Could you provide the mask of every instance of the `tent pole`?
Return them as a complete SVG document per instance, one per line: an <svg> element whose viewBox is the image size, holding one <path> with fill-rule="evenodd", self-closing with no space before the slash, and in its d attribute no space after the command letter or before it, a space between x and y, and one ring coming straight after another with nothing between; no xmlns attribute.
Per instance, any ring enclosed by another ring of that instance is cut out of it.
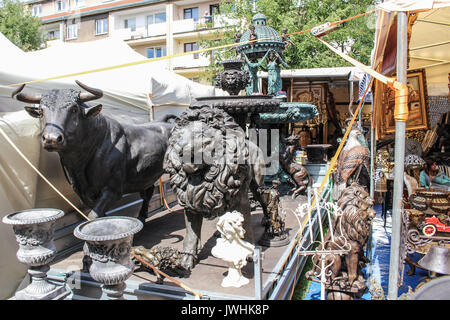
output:
<svg viewBox="0 0 450 320"><path fill-rule="evenodd" d="M395 120L395 148L394 159L395 163L394 170L394 180L392 220L391 246L390 253L389 281L388 292L388 300L398 300L398 285L400 265L402 262L399 255L400 249L400 235L402 207L404 171L405 141L406 121L399 121ZM407 75L407 39L408 21L406 12L399 12L397 16L397 81L406 85Z"/></svg>

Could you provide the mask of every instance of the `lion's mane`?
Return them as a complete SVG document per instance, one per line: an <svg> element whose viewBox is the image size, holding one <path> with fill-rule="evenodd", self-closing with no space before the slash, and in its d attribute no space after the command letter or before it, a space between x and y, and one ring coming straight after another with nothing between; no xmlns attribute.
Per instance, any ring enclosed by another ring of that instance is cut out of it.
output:
<svg viewBox="0 0 450 320"><path fill-rule="evenodd" d="M248 147L245 141L245 133L227 113L220 109L205 106L195 109L188 108L176 121L169 140L169 144L165 158L165 170L170 176L170 185L176 194L178 202L182 207L195 213L200 213L206 218L213 218L224 213L237 199L237 194L249 181L249 154ZM213 161L205 161L205 151L212 156Z"/></svg>
<svg viewBox="0 0 450 320"><path fill-rule="evenodd" d="M370 233L371 221L371 216L369 211L372 211L373 200L364 189L364 188L356 183L353 183L345 189L337 202L337 204L343 212L341 224L343 236L348 240L357 242L361 245L364 245Z"/></svg>

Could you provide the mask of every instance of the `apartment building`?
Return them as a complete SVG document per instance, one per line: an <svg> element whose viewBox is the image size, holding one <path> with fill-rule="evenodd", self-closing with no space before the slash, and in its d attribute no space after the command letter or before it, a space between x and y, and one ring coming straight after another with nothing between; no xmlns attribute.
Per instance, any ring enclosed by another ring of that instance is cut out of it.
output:
<svg viewBox="0 0 450 320"><path fill-rule="evenodd" d="M57 42L80 42L91 41L107 37L116 37L124 41L139 53L149 58L159 57L198 50L197 43L199 36L210 38L214 37L213 30L223 27L225 23L234 23L228 19L220 15L219 0L29 0L25 2L31 9L34 15L40 17L43 29L49 39L48 45L53 45ZM211 63L210 59L198 54L192 54L164 60L168 69L194 80L198 80L201 72Z"/></svg>

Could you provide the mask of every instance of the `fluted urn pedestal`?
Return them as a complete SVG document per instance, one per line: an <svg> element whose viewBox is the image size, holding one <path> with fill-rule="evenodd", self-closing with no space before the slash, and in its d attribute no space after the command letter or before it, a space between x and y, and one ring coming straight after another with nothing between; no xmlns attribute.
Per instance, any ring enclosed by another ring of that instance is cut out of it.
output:
<svg viewBox="0 0 450 320"><path fill-rule="evenodd" d="M132 275L134 268L134 264L131 258L131 248L134 234L140 231L143 227L142 222L135 218L129 217L120 217L106 217L100 218L80 224L74 231L74 235L80 239L86 241L85 249L85 254L91 258L92 262L89 268L89 272L93 279L103 284L102 289L107 298L111 300L123 299L123 292L126 286L125 281Z"/></svg>
<svg viewBox="0 0 450 320"><path fill-rule="evenodd" d="M64 297L71 292L66 287L53 283L47 279L48 265L55 257L57 251L53 242L54 232L56 220L65 215L62 210L46 208L40 208L21 211L10 214L3 218L3 223L12 225L19 247L17 253L17 257L20 262L29 266L28 273L31 279L31 283L26 288L16 292L15 299L20 300L47 300Z"/></svg>

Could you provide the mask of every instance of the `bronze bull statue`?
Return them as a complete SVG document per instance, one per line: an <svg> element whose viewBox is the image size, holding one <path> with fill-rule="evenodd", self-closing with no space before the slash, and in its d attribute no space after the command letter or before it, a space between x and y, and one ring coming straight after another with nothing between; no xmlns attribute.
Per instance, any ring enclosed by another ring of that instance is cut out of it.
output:
<svg viewBox="0 0 450 320"><path fill-rule="evenodd" d="M104 215L109 205L121 198L123 194L139 192L144 201L138 217L143 221L147 217L148 206L154 190L154 184L163 173L163 160L168 144L169 135L173 125L166 121L176 116L167 116L162 120L140 125L133 125L122 123L101 114L102 105L89 106L86 102L101 98L103 94L102 90L87 86L76 80L77 84L87 92L70 89L56 89L45 91L41 94L35 95L21 93L25 85L24 84L11 95L20 101L40 105L24 107L31 116L43 119L44 127L41 137L41 143L44 149L51 152L57 152L67 179L84 204L92 209L88 216L93 219Z"/></svg>

